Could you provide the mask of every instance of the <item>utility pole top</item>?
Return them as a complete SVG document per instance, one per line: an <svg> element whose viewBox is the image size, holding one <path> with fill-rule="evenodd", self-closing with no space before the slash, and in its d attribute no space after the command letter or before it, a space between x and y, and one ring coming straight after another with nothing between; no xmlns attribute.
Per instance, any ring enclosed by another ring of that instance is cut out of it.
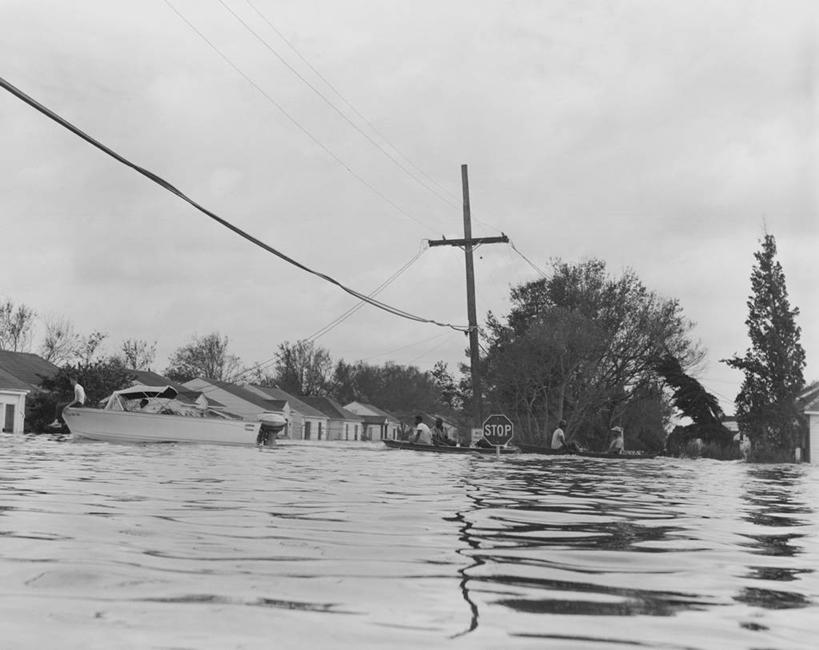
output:
<svg viewBox="0 0 819 650"><path fill-rule="evenodd" d="M448 245L461 247L469 245L474 247L483 244L504 243L508 243L509 241L508 237L502 233L501 236L463 239L448 239L444 238L440 240L428 240L428 245L431 247Z"/></svg>
<svg viewBox="0 0 819 650"><path fill-rule="evenodd" d="M471 230L471 214L468 181L467 165L463 164L461 168L463 195L463 210L464 238L458 239L448 239L442 235L442 240L428 240L429 247L440 246L455 246L463 248L465 253L467 302L468 319L469 331L471 376L473 396L473 427L480 427L483 421L482 414L482 394L480 368L479 342L475 294L475 284L473 260L473 249L482 244L508 243L509 239L504 233L494 237L473 238Z"/></svg>

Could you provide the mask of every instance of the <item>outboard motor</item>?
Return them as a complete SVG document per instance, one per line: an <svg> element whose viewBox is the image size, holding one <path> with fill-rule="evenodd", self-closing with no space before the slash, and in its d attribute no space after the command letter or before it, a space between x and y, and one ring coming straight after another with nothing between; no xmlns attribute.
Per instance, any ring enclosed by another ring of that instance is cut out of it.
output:
<svg viewBox="0 0 819 650"><path fill-rule="evenodd" d="M276 439L281 431L283 431L287 425L287 420L281 414L265 412L258 415L258 420L262 422L256 441L258 446L272 446L276 444Z"/></svg>

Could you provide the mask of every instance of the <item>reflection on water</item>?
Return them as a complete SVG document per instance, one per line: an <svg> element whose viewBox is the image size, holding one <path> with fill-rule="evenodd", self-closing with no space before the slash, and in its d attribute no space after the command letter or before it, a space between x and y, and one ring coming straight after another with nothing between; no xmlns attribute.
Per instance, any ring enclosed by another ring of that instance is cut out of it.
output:
<svg viewBox="0 0 819 650"><path fill-rule="evenodd" d="M521 456L502 457L440 456L385 449L378 445L315 444L262 450L180 445L124 446L5 436L0 439L0 634L2 648L344 648L348 647L593 648L632 646L651 648L810 648L819 629L817 563L819 472L810 466L764 466L674 459L624 460Z"/></svg>

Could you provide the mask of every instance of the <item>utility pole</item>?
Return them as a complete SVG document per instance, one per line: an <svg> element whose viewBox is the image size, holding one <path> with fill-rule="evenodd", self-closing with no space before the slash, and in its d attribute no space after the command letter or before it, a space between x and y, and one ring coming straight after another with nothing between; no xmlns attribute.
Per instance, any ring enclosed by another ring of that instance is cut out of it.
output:
<svg viewBox="0 0 819 650"><path fill-rule="evenodd" d="M467 164L461 164L463 203L464 239L452 239L430 240L428 246L456 246L463 247L465 254L467 301L470 351L471 376L473 395L473 427L482 427L482 396L480 370L479 342L475 294L475 283L473 257L473 249L481 244L500 243L508 243L508 237L502 233L500 237L472 238L471 215L467 168Z"/></svg>

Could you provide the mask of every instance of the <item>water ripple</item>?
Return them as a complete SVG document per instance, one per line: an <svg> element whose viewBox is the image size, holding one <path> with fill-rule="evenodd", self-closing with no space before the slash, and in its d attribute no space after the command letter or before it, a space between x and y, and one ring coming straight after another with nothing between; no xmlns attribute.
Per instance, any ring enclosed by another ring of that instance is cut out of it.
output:
<svg viewBox="0 0 819 650"><path fill-rule="evenodd" d="M257 450L201 446L76 444L42 437L4 436L0 450L0 636L11 649L108 647L267 648L273 638L280 647L360 647L583 648L630 646L645 648L811 648L819 627L816 602L819 597L819 471L810 466L766 466L667 459L627 462L585 458L438 456L387 450L376 444L321 444Z"/></svg>

